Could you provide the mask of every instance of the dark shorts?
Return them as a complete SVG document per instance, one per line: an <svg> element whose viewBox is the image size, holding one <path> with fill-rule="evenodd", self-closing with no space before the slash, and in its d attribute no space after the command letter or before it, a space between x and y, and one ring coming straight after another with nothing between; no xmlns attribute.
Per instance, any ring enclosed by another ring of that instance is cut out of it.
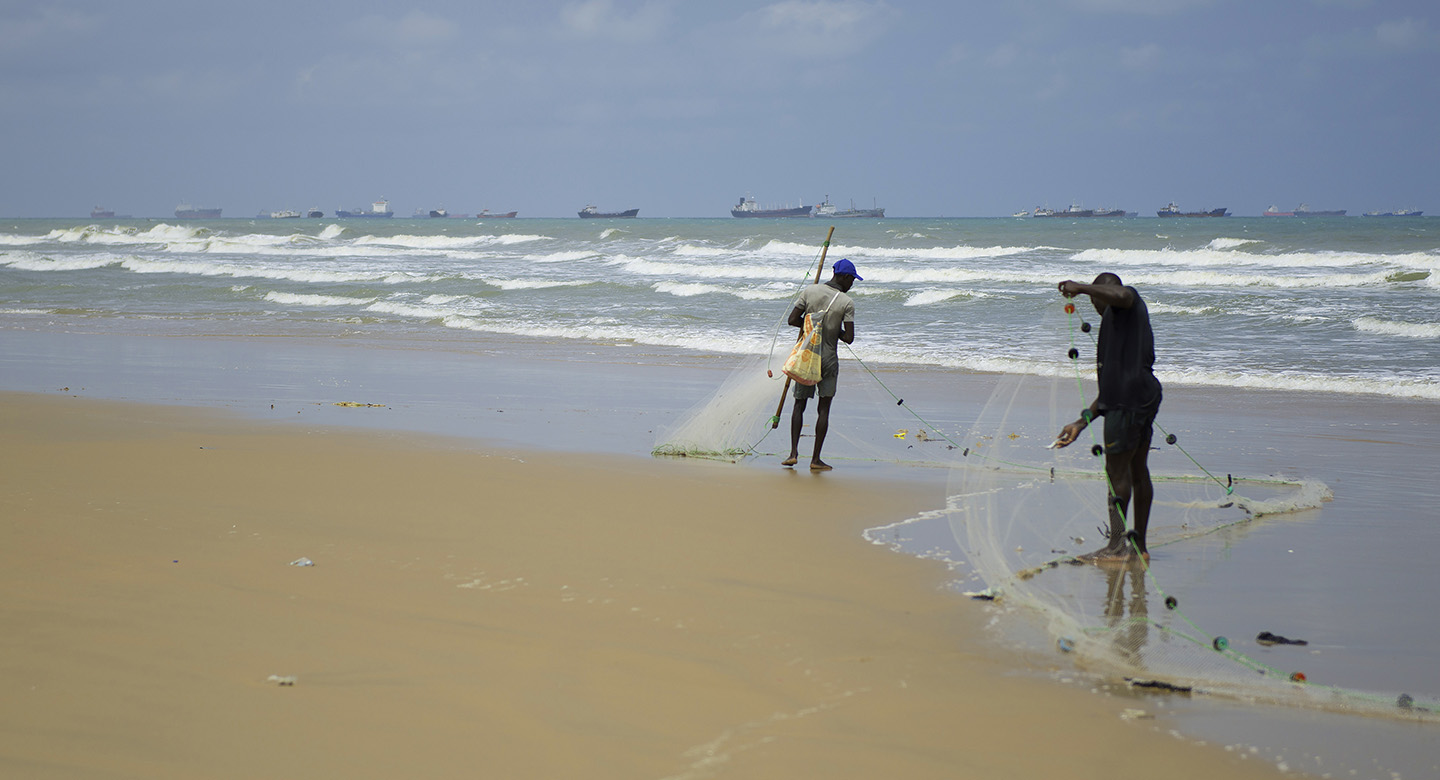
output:
<svg viewBox="0 0 1440 780"><path fill-rule="evenodd" d="M1135 409L1117 409L1107 410L1104 415L1104 445L1106 453L1115 454L1129 452L1142 447L1148 449L1152 438L1153 424L1160 405Z"/></svg>
<svg viewBox="0 0 1440 780"><path fill-rule="evenodd" d="M838 357L830 361L822 360L821 373L821 381L815 385L810 386L794 383L793 397L798 400L808 399L818 394L821 397L833 397L836 393L838 385L839 362Z"/></svg>

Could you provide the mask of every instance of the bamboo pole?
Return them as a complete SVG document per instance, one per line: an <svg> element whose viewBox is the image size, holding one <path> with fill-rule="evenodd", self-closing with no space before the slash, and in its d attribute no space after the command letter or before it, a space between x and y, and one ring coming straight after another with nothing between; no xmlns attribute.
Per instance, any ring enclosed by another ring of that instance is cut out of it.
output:
<svg viewBox="0 0 1440 780"><path fill-rule="evenodd" d="M822 276L826 258L835 227L831 225L823 245L813 284L819 284ZM786 376L775 415L771 419L772 431L778 427L792 379ZM797 335L797 344L803 335L803 331Z"/></svg>

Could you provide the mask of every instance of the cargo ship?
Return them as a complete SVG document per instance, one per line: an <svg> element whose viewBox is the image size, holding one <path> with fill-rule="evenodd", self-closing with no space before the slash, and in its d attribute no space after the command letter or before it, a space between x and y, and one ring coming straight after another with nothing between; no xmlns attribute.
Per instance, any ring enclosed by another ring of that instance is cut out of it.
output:
<svg viewBox="0 0 1440 780"><path fill-rule="evenodd" d="M869 209L856 209L852 200L850 208L842 210L831 204L827 196L824 202L814 207L813 216L818 217L843 218L884 218L886 209L877 206Z"/></svg>
<svg viewBox="0 0 1440 780"><path fill-rule="evenodd" d="M1274 204L1262 212L1262 216L1278 216L1319 217L1346 216L1346 210L1311 210L1308 205L1302 203L1293 211L1288 212L1280 211Z"/></svg>
<svg viewBox="0 0 1440 780"><path fill-rule="evenodd" d="M496 218L515 218L518 212L512 211L501 213L491 213L488 209L484 209L479 213L474 216L479 219ZM638 213L638 208L635 212Z"/></svg>
<svg viewBox="0 0 1440 780"><path fill-rule="evenodd" d="M109 219L115 217L115 211L99 206L95 206L91 211L90 216L93 219Z"/></svg>
<svg viewBox="0 0 1440 780"><path fill-rule="evenodd" d="M353 210L336 210L336 216L342 218L389 218L393 216L393 212L390 208L388 202L382 198L374 202L369 210L362 208L357 208Z"/></svg>
<svg viewBox="0 0 1440 780"><path fill-rule="evenodd" d="M1363 216L1372 217L1415 217L1422 216L1423 212L1419 210L1404 209L1394 211L1382 212L1377 211L1371 212L1366 212Z"/></svg>
<svg viewBox="0 0 1440 780"><path fill-rule="evenodd" d="M1126 216L1127 212L1123 209L1111 209L1107 208L1091 209L1085 209L1073 203L1069 208L1063 211L1057 211L1047 208L1037 207L1033 212L1032 216L1036 217L1047 218L1059 217L1064 218L1122 217Z"/></svg>
<svg viewBox="0 0 1440 780"><path fill-rule="evenodd" d="M618 212L600 212L594 205L588 205L578 212L580 218L635 218L638 214L638 208L630 209Z"/></svg>
<svg viewBox="0 0 1440 780"><path fill-rule="evenodd" d="M218 208L198 208L188 204L182 204L177 206L174 212L175 217L183 219L216 219L221 218L222 209Z"/></svg>
<svg viewBox="0 0 1440 780"><path fill-rule="evenodd" d="M1165 207L1157 211L1157 216L1162 217L1224 217L1228 216L1228 211L1225 207L1206 211L1190 212L1182 212L1173 201Z"/></svg>
<svg viewBox="0 0 1440 780"><path fill-rule="evenodd" d="M323 218L324 214L322 210L317 207L312 207L306 211L306 218Z"/></svg>
<svg viewBox="0 0 1440 780"><path fill-rule="evenodd" d="M773 218L811 217L812 208L803 206L761 209L754 198L747 196L741 199L735 207L731 209L732 216L737 218L746 217Z"/></svg>

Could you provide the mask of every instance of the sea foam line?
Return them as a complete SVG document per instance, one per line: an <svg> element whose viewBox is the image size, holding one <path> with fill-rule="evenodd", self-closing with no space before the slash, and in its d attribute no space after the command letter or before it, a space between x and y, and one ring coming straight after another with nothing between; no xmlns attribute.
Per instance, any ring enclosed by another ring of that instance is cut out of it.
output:
<svg viewBox="0 0 1440 780"><path fill-rule="evenodd" d="M1352 324L1358 331L1411 338L1440 338L1440 323L1419 323L1388 321L1370 317L1362 317L1352 320Z"/></svg>

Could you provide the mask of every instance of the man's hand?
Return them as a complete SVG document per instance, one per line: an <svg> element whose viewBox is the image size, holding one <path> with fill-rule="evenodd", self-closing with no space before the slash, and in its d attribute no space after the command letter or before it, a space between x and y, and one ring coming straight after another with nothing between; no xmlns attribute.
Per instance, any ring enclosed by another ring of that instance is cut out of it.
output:
<svg viewBox="0 0 1440 780"><path fill-rule="evenodd" d="M1065 426L1057 438L1054 444L1055 447L1062 448L1074 442L1085 428L1087 424L1082 420L1078 420Z"/></svg>

